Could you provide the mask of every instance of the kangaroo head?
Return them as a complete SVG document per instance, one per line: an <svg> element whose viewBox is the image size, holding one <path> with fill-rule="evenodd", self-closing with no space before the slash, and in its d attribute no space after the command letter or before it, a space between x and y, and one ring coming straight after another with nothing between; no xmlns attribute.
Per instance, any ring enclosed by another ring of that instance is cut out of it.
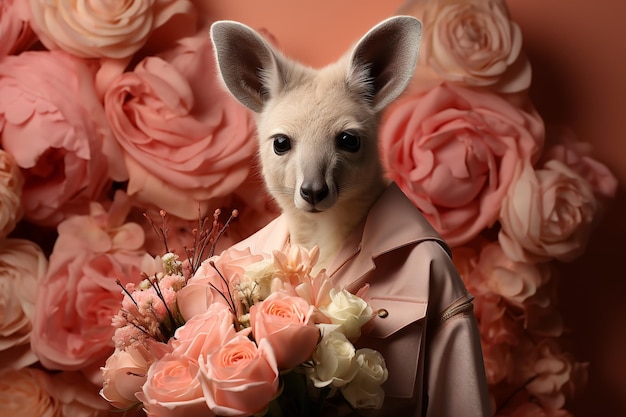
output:
<svg viewBox="0 0 626 417"><path fill-rule="evenodd" d="M312 69L286 57L250 28L238 22L220 21L212 24L211 33L221 77L232 95L256 114L260 161L264 179L268 189L286 214L318 224L321 219L341 219L340 223L348 228L359 222L386 185L378 155L377 134L379 115L386 106L404 91L414 72L421 33L421 22L405 15L387 19L370 30L349 53L337 62L321 69Z"/></svg>

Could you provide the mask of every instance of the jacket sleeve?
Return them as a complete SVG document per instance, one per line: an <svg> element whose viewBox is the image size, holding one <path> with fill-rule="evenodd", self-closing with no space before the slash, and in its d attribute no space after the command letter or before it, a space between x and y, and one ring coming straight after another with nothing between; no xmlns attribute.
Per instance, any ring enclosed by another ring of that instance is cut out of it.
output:
<svg viewBox="0 0 626 417"><path fill-rule="evenodd" d="M430 417L491 417L489 392L487 386L481 345L477 322L473 312L472 297L467 291L452 261L442 247L430 249L433 255L431 266L429 307L425 348L424 403L425 411L418 415ZM436 243L426 243L435 247Z"/></svg>

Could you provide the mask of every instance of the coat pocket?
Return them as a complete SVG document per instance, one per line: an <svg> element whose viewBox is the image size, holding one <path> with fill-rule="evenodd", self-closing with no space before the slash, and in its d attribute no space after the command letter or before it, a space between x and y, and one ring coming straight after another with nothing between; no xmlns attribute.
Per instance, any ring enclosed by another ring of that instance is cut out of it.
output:
<svg viewBox="0 0 626 417"><path fill-rule="evenodd" d="M427 302L413 299L406 299L379 297L372 297L368 302L376 314L374 318L374 324L369 334L373 337L380 338L387 338L393 334L418 321L425 319L427 308Z"/></svg>

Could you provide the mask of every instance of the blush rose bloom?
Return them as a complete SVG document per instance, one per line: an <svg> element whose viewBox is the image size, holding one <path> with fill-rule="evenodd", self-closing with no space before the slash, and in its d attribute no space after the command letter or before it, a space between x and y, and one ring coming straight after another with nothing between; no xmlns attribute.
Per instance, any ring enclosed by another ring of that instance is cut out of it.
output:
<svg viewBox="0 0 626 417"><path fill-rule="evenodd" d="M61 412L60 404L50 395L49 390L52 383L50 375L44 371L33 368L23 368L18 370L8 369L0 369L0 404L2 404L2 411L3 415L14 417L60 417L64 415Z"/></svg>
<svg viewBox="0 0 626 417"><path fill-rule="evenodd" d="M503 202L500 214L501 229L498 237L504 251L513 260L524 262L541 262L557 259L561 261L571 261L584 252L590 234L596 223L596 216L598 212L598 203L590 184L560 161L550 160L544 164L543 169L534 169L531 165L526 165L517 181L511 186L507 195Z"/></svg>
<svg viewBox="0 0 626 417"><path fill-rule="evenodd" d="M272 294L263 301L253 305L250 309L250 322L255 341L267 340L273 350L279 371L290 369L310 359L320 337L320 333L312 318L315 308L299 297L293 297L280 292Z"/></svg>
<svg viewBox="0 0 626 417"><path fill-rule="evenodd" d="M62 0L30 0L33 28L44 45L49 49L62 49L76 56L86 58L108 58L117 59L129 57L145 44L154 30L166 24L177 17L184 19L176 25L193 25L195 21L195 9L189 0L148 0L67 2ZM186 28L173 26L168 29L178 32ZM185 15L191 15L189 20Z"/></svg>
<svg viewBox="0 0 626 417"><path fill-rule="evenodd" d="M423 94L410 95L393 105L388 111L381 129L382 155L388 174L423 213L427 219L452 247L468 242L486 228L493 226L498 219L500 207L510 185L519 173L518 168L524 164L536 161L543 147L544 139L544 125L540 116L527 100L522 106L515 105L495 94L447 84L443 84Z"/></svg>
<svg viewBox="0 0 626 417"><path fill-rule="evenodd" d="M89 215L72 217L58 225L58 236L50 257L48 273L38 289L35 318L31 346L47 369L80 370L91 375L98 384L102 377L99 369L114 349L112 337L115 331L110 321L119 310L123 298L121 288L116 284L117 279L123 285L140 282L141 278L139 268L143 255L143 231L139 225L132 223L123 223L129 206L120 192L107 213L101 204L91 203Z"/></svg>
<svg viewBox="0 0 626 417"><path fill-rule="evenodd" d="M135 394L141 391L141 387L145 383L148 370L155 358L150 353L146 347L138 343L122 349L116 349L114 353L107 359L103 368L101 368L103 376L103 384L99 394L116 408L125 408L130 407L139 402Z"/></svg>
<svg viewBox="0 0 626 417"><path fill-rule="evenodd" d="M39 286L43 281L47 271L48 261L43 252L36 244L28 240L8 238L0 240L0 295L0 368L21 368L35 363L38 359L30 347L30 340L35 314L35 305Z"/></svg>
<svg viewBox="0 0 626 417"><path fill-rule="evenodd" d="M0 58L7 55L14 54L18 54L27 48L36 41L36 37L33 32L30 26L30 12L27 2L20 0L3 0L0 4L0 38L3 42L0 42Z"/></svg>
<svg viewBox="0 0 626 417"><path fill-rule="evenodd" d="M278 393L279 384L277 364L271 346L264 339L257 345L244 334L239 334L234 338L210 352L206 358L201 357L199 362L200 368L199 377L207 404L213 413L224 416L246 416L255 415L265 410L269 403Z"/></svg>
<svg viewBox="0 0 626 417"><path fill-rule="evenodd" d="M209 409L205 400L197 375L199 371L198 363L190 358L173 354L169 354L152 364L148 372L146 382L137 396L142 402L148 417L176 417L205 416L210 417L214 415Z"/></svg>
<svg viewBox="0 0 626 417"><path fill-rule="evenodd" d="M61 372L53 375L49 391L52 397L60 404L61 416L82 417L106 417L110 416L110 405L102 398L98 394L98 387L87 380L83 374L79 372Z"/></svg>
<svg viewBox="0 0 626 417"><path fill-rule="evenodd" d="M23 215L23 211L21 203L22 190L24 183L24 178L12 155L0 149L0 238L5 238L8 234L12 232L17 224L21 219Z"/></svg>
<svg viewBox="0 0 626 417"><path fill-rule="evenodd" d="M25 178L22 200L26 220L39 225L55 226L70 214L84 214L89 202L100 199L111 179L123 180L126 174L117 145L112 136L101 104L96 95L93 85L96 67L90 63L80 60L62 52L37 51L4 58L0 63L0 146L14 157Z"/></svg>
<svg viewBox="0 0 626 417"><path fill-rule="evenodd" d="M506 4L499 0L434 0L427 3L423 12L424 32L421 47L419 62L413 83L420 89L420 84L428 86L429 71L435 72L432 77L471 87L487 87L502 93L516 93L528 89L531 82L531 65L522 50L522 32L519 26L511 20Z"/></svg>
<svg viewBox="0 0 626 417"><path fill-rule="evenodd" d="M364 409L381 409L384 399L384 391L381 386L388 379L388 371L383 357L379 352L367 348L363 348L356 351L356 356L355 360L357 365L358 371L352 381L342 388L341 391L346 400L355 408Z"/></svg>
<svg viewBox="0 0 626 417"><path fill-rule="evenodd" d="M132 72L124 73L113 82L105 95L105 109L116 138L123 150L123 158L129 174L128 193L140 204L162 208L173 215L188 220L197 219L199 205L203 213L214 208L214 202L234 192L249 176L256 147L253 122L249 113L224 91L218 79L210 38L204 34L199 37L181 39L175 48L159 56L151 56L140 62Z"/></svg>
<svg viewBox="0 0 626 417"><path fill-rule="evenodd" d="M224 344L236 336L236 331L234 326L235 318L229 308L222 304L218 303L212 303L204 313L193 316L182 326L177 329L174 338L171 343L174 348L173 355L178 356L184 356L196 361L202 356L206 356L211 351L215 348Z"/></svg>

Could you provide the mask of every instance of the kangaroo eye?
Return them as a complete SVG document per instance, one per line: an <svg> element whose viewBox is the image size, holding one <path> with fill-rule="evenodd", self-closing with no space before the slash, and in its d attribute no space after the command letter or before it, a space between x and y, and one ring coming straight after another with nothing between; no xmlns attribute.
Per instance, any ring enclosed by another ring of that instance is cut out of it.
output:
<svg viewBox="0 0 626 417"><path fill-rule="evenodd" d="M288 152L291 148L291 141L289 137L282 135L276 135L273 142L274 152L278 155L282 155Z"/></svg>
<svg viewBox="0 0 626 417"><path fill-rule="evenodd" d="M353 153L356 152L360 149L360 137L354 133L347 131L345 131L340 133L337 137L337 145L339 148Z"/></svg>

